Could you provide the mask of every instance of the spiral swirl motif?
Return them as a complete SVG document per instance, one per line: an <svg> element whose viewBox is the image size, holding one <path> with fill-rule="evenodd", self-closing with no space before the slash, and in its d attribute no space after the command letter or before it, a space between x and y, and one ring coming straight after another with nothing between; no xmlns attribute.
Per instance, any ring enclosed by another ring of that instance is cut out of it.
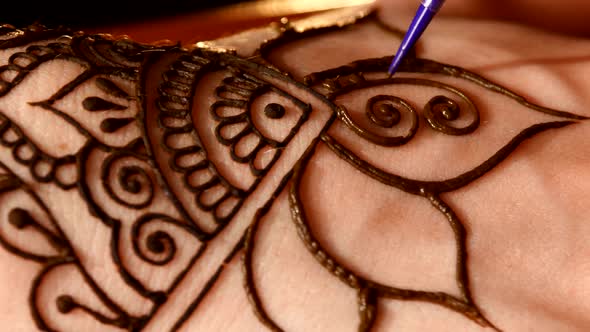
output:
<svg viewBox="0 0 590 332"><path fill-rule="evenodd" d="M154 185L150 176L146 170L148 166L141 167L137 164L140 160L126 153L114 153L106 159L103 164L101 177L103 186L110 197L118 203L130 208L139 209L144 208L150 205L153 199L154 193ZM132 160L135 164L130 164L127 160Z"/></svg>
<svg viewBox="0 0 590 332"><path fill-rule="evenodd" d="M151 264L160 266L165 265L173 260L177 251L177 245L172 235L167 231L161 229L153 229L149 231L142 231L147 225L158 222L172 224L176 226L182 226L177 221L166 215L152 214L154 215L145 215L135 222L132 229L132 243L135 254L143 260Z"/></svg>
<svg viewBox="0 0 590 332"><path fill-rule="evenodd" d="M452 123L458 120L462 117L462 109L458 103L448 97L440 95L432 98L425 107L424 112L424 116L428 124L435 130L451 135L465 135L473 132L479 125L479 113L476 106L471 101L468 97L461 93L456 92L468 105L468 109L471 114L471 119L467 124L460 127L453 126Z"/></svg>
<svg viewBox="0 0 590 332"><path fill-rule="evenodd" d="M388 95L378 95L368 99L366 107L366 115L372 124L382 128L390 129L401 123L402 116L407 113L410 118L411 123L405 135L399 136L384 136L363 128L352 119L347 111L343 106L339 106L338 114L341 120L351 129L360 136L376 144L384 146L399 146L404 144L413 138L418 129L419 123L417 112L411 105L399 97Z"/></svg>
<svg viewBox="0 0 590 332"><path fill-rule="evenodd" d="M401 113L399 110L399 106L400 106L411 111L411 107L409 105L399 98L391 96L380 95L371 98L367 103L366 114L371 121L377 125L386 128L391 128L395 125L398 124L401 118ZM390 103L379 103L383 101L390 101Z"/></svg>

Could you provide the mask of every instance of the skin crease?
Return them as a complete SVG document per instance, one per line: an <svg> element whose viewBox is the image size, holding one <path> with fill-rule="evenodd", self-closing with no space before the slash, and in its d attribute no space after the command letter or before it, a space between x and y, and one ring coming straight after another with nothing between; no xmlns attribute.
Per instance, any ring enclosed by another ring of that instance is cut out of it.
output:
<svg viewBox="0 0 590 332"><path fill-rule="evenodd" d="M590 165L590 141L587 137L590 123L583 123L544 133L527 142L484 178L444 197L466 225L469 235L469 268L473 297L488 319L504 331L587 331L590 327L589 314L590 253L587 196L590 191L590 180L587 170ZM322 243L344 263L380 280L451 292L456 290L452 282L453 238L445 221L422 200L367 179L320 145L308 168L302 191L312 225ZM523 14L532 1L507 1L514 10L486 8L486 1L469 2L470 6L451 0L420 42L418 56L463 67L503 85L544 106L590 116L590 83L585 78L590 70L590 41L536 29L492 20L508 18L535 25L536 16ZM356 331L356 295L319 266L304 248L290 220L287 196L283 191L256 233L254 276L267 311L287 331ZM370 147L341 125L335 125L330 133L362 151L364 159L387 170L419 176L444 178L457 169L468 170L486 154L495 151L505 141L528 125L549 119L484 90L452 81L475 96L482 115L482 127L467 144L460 140L440 140L424 127L414 145L401 148L399 154ZM311 72L331 68L357 59L390 55L399 40L371 25L355 30L330 34L278 49L270 59L298 79ZM192 315L180 331L258 331L262 330L243 293L239 256L232 260L200 308ZM375 331L488 331L448 309L429 304L388 300L379 302ZM101 266L108 258L100 258L100 248L108 248L108 234L96 223L75 221L91 219L81 201L44 186L41 191L51 207L78 204L60 215L71 231L94 272L110 292L126 294L121 281L108 274L108 267ZM38 267L0 250L0 317L14 331L33 331L26 300L31 279ZM40 119L26 108L9 114L47 151L58 154L76 150L83 139L54 117ZM17 109L23 100L41 100L52 93L57 80L65 82L79 72L75 65L55 63L42 69L29 83L38 82L38 88L26 86L11 100L0 100L2 110ZM387 24L404 30L416 2L381 3L379 17ZM547 26L561 32L583 26L577 19L565 20L562 12L546 10L556 16L547 17ZM156 320L166 326L183 308L173 308ZM123 295L119 299L140 311L145 303ZM246 48L255 40L254 36L235 42ZM537 1L534 8L552 8L550 1ZM419 98L418 88L407 88L403 93ZM102 331L104 327L88 324L83 331ZM448 160L443 153L452 153L453 162L437 167ZM62 285L57 277L47 287ZM339 102L355 105L353 97ZM10 159L3 149L0 162ZM369 89L362 100L376 93ZM89 242L96 249L83 251ZM65 271L60 279L69 280ZM49 315L61 315L54 310Z"/></svg>

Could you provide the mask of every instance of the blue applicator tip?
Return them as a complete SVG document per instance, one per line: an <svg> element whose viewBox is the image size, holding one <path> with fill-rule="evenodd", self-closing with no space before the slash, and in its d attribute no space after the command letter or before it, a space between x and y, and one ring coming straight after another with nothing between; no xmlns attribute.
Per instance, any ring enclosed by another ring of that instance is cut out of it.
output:
<svg viewBox="0 0 590 332"><path fill-rule="evenodd" d="M388 70L389 75L390 77L398 70L400 65L407 54L416 43L441 7L444 3L444 0L423 0L417 11L417 12L405 36Z"/></svg>

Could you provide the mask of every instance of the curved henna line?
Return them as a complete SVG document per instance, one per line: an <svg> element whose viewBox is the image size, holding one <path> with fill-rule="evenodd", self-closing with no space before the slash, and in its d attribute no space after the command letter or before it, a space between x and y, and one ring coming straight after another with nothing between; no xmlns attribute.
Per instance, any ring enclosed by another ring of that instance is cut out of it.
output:
<svg viewBox="0 0 590 332"><path fill-rule="evenodd" d="M163 293L167 297L173 293L176 288L184 278L186 275L192 268L197 261L202 255L207 247L207 243L203 243L199 249L191 259L187 265L178 275L174 280L169 288ZM162 303L155 303L152 307L151 311L148 315L144 316L143 325L144 326L148 324L150 320L154 317L162 306L161 304L165 302L163 300Z"/></svg>
<svg viewBox="0 0 590 332"><path fill-rule="evenodd" d="M250 170L252 174L258 177L260 177L266 174L276 162L280 157L281 155L281 150L276 150L272 159L266 164L264 168L260 169L257 168L255 164L256 162L256 158L254 158L248 162Z"/></svg>
<svg viewBox="0 0 590 332"><path fill-rule="evenodd" d="M251 163L256 157L258 153L262 148L266 146L265 142L261 139L259 139L259 141L255 147L248 154L244 156L242 156L236 151L238 142L237 142L230 147L230 154L233 160L240 163Z"/></svg>
<svg viewBox="0 0 590 332"><path fill-rule="evenodd" d="M370 80L363 80L356 84L349 85L342 87L336 91L328 94L330 99L334 100L341 95L352 91L359 90L376 86L397 85L413 85L422 87L425 86L432 87L450 92L459 97L467 103L469 107L473 112L474 119L471 124L467 126L468 133L474 131L479 124L479 111L477 107L469 97L461 91L447 84L429 79L402 77L394 77L389 78ZM447 98L444 96L437 96L432 99ZM447 130L439 130L447 134ZM427 120L430 122L431 115Z"/></svg>
<svg viewBox="0 0 590 332"><path fill-rule="evenodd" d="M276 69L267 59L269 54L272 50L285 44L335 31L339 31L373 19L376 15L375 9L363 12L361 12L354 18L346 18L341 21L337 21L332 24L317 27L313 27L303 30L299 28L295 28L288 23L282 25L278 27L279 35L273 39L269 39L262 43L252 56L252 59L260 58L268 65L272 66Z"/></svg>
<svg viewBox="0 0 590 332"><path fill-rule="evenodd" d="M71 33L71 29L62 26L51 29L36 23L29 26L23 29L17 29L9 25L2 25L2 35L6 36L10 34L14 36L7 39L0 40L0 50L14 48L26 45L32 42L43 40L48 40L62 36Z"/></svg>
<svg viewBox="0 0 590 332"><path fill-rule="evenodd" d="M295 166L294 176L289 198L293 220L297 228L298 234L310 252L322 266L350 287L360 291L365 287L376 291L378 296L388 297L398 299L424 301L440 305L464 315L480 325L494 327L491 323L485 319L471 299L470 292L466 290L461 292L467 298L463 300L442 292L430 292L405 289L387 286L359 276L342 265L327 252L315 238L309 225L299 191L302 177L313 151ZM461 255L458 259L458 264L463 264L465 255L463 247L460 247ZM461 266L458 270L458 278L464 279L462 272L467 267ZM453 219L449 222L459 223L458 219ZM455 227L460 230L455 233L460 235L461 227ZM330 137L324 134L321 139L325 141L324 136ZM448 214L448 210L442 209ZM462 289L463 284L458 287ZM465 284L465 289L469 284Z"/></svg>
<svg viewBox="0 0 590 332"><path fill-rule="evenodd" d="M56 92L46 100L38 102L29 103L33 106L47 104L51 105L57 101L62 99L72 92L78 87L82 84L86 82L90 79L98 75L111 75L116 76L127 79L131 76L136 74L134 70L124 75L120 68L99 68L99 69L91 67L83 72L74 79L62 87ZM85 107L84 109L90 112L100 111L98 110L90 110ZM125 108L115 108L115 110L122 110ZM118 105L117 106L123 107L125 106Z"/></svg>
<svg viewBox="0 0 590 332"><path fill-rule="evenodd" d="M186 170L186 172L183 176L183 181L185 182L185 186L190 192L195 193L199 195L204 191L213 187L218 184L221 184L226 189L225 185L219 177L211 176L211 178L205 182L201 183L197 185L190 184L189 178L192 176L193 172L197 172L209 169L210 163L208 160L204 160L194 165L191 169Z"/></svg>
<svg viewBox="0 0 590 332"><path fill-rule="evenodd" d="M102 91L110 95L115 97L129 100L133 100L134 98L121 88L115 83L108 79L102 77L98 77L95 82L96 86Z"/></svg>
<svg viewBox="0 0 590 332"><path fill-rule="evenodd" d="M378 108L376 106L378 102L387 101L395 103L396 102L406 109L410 108L408 104L404 102L400 98L384 95L378 95L370 98L367 104L365 114L368 119L374 124L383 128L391 128L400 122L401 118L401 112L395 107L390 104L392 103L384 104L380 104Z"/></svg>
<svg viewBox="0 0 590 332"><path fill-rule="evenodd" d="M59 255L39 255L24 251L6 240L0 234L0 244L8 251L24 259L31 260L40 263L50 263L62 259L71 249L63 241L63 240L39 223L29 215L30 220L26 221L22 224L15 224L10 220L11 218L10 214L18 211L29 214L26 210L14 209L9 214L9 222L14 227L18 228L19 230L27 227L31 227L41 234L56 251Z"/></svg>
<svg viewBox="0 0 590 332"><path fill-rule="evenodd" d="M57 298L56 303L58 310L63 314L67 314L77 309L82 311L92 317L96 320L104 324L118 327L123 328L128 327L130 331L136 330L135 323L141 321L136 321L132 322L128 320L128 317L122 316L124 317L110 318L95 310L87 306L77 302L71 296L67 295L62 295Z"/></svg>
<svg viewBox="0 0 590 332"><path fill-rule="evenodd" d="M51 331L41 317L36 308L36 293L43 280L43 276L54 267L58 265L67 264L71 263L75 265L87 284L104 305L108 307L113 312L120 316L131 317L106 295L94 281L81 264L65 234L44 202L20 179L7 167L4 163L0 162L0 168L19 181L21 187L19 188L26 192L44 212L48 217L51 224L57 234L55 237L59 238L59 244L61 248L66 248L61 250L62 256L51 260L45 263L43 270L39 273L33 281L29 298L29 302L32 316L37 326L42 329L45 327L47 331ZM134 320L130 318L130 322Z"/></svg>
<svg viewBox="0 0 590 332"><path fill-rule="evenodd" d="M535 135L550 129L556 129L577 123L572 121L561 121L559 122L550 122L537 124L523 130L506 145L488 159L474 169L456 177L443 181L423 181L406 178L400 176L383 170L371 165L357 156L351 151L327 134L322 135L322 139L334 153L365 174L384 184L397 188L411 194L423 196L427 193L439 194L456 190L476 180L488 172L505 159L522 143Z"/></svg>
<svg viewBox="0 0 590 332"><path fill-rule="evenodd" d="M212 61L218 62L231 70L233 69L241 71L244 76L255 81L264 82L250 74L255 73L263 77L267 77L271 79L276 79L287 83L296 88L304 90L312 96L312 99L318 100L326 105L336 113L336 108L324 95L310 88L305 84L292 79L284 73L273 68L262 65L262 64L243 59L227 52L221 53L204 49L199 49L199 51Z"/></svg>
<svg viewBox="0 0 590 332"><path fill-rule="evenodd" d="M443 74L464 79L483 87L496 93L502 94L513 99L522 105L536 111L551 115L576 120L584 120L589 119L588 117L579 115L572 113L553 109L541 106L530 102L524 97L513 92L506 88L487 79L482 76L459 67L426 59L418 58L413 60L412 65L422 70L416 72L424 73Z"/></svg>
<svg viewBox="0 0 590 332"><path fill-rule="evenodd" d="M84 71L71 81L62 87L46 100L45 101L35 102L29 103L33 106L46 103L53 104L58 100L62 99L73 91L79 86L87 81L99 73L99 72L92 68L88 68L88 69Z"/></svg>
<svg viewBox="0 0 590 332"><path fill-rule="evenodd" d="M13 254L21 258L43 264L50 264L57 261L61 260L62 256L58 255L52 256L47 256L32 254L23 250L18 248L7 241L0 235L0 244L4 249Z"/></svg>
<svg viewBox="0 0 590 332"><path fill-rule="evenodd" d="M402 99L392 96L379 95L370 99L367 105L367 109L366 113L369 114L369 108L372 108L372 102L375 97L387 98L386 100L398 102L403 107L411 113L412 125L405 136L397 136L393 137L389 136L382 136L371 132L359 126L350 116L347 110L344 106L339 105L337 114L344 124L358 135L378 145L390 147L403 145L410 141L415 135L418 130L419 124L418 115L414 108ZM372 122L376 123L375 119L371 118Z"/></svg>
<svg viewBox="0 0 590 332"><path fill-rule="evenodd" d="M59 224L58 224L53 215L45 204L31 188L21 179L13 172L4 163L0 162L0 169L4 170L12 179L13 183L7 185L16 185L18 182L18 189L22 189L43 211L48 217L51 225L55 230L55 234L44 227L44 226L39 225L48 231L52 236L56 238L56 243L61 247L67 247L68 253L73 253L72 247ZM0 194L4 191L0 190Z"/></svg>
<svg viewBox="0 0 590 332"><path fill-rule="evenodd" d="M245 79L234 74L236 81L224 79L224 84L216 89L217 96L224 102L220 103L214 103L210 108L210 114L220 122L215 131L216 137L222 144L229 145L236 145L240 138L247 134L246 132L252 131L265 143L275 148L283 147L292 139L299 129L308 118L311 111L311 106L292 96L283 90L268 84L246 74L244 74ZM291 129L287 136L280 141L277 141L264 135L257 129L252 117L252 103L259 97L269 92L273 92L293 102L301 111L301 115L297 123ZM237 135L228 140L221 136L219 127L223 127L229 124L239 123L237 122L246 122L248 126ZM235 104L246 101L243 112L237 115L225 117L221 116L217 113L217 108L227 103L231 104ZM237 99L223 96L218 90L222 87L227 88L231 84L240 84L239 87L242 92L241 96L245 96L246 100ZM249 84L242 83L248 79L253 82ZM232 158L237 157L236 153L232 153Z"/></svg>
<svg viewBox="0 0 590 332"><path fill-rule="evenodd" d="M485 317L474 301L471 292L467 267L468 258L467 243L467 232L465 227L456 214L448 204L436 194L426 192L425 196L436 209L445 216L448 221L450 226L453 231L456 248L456 262L455 275L458 287L467 305L474 310L464 313L471 319L483 326L493 326L489 320Z"/></svg>
<svg viewBox="0 0 590 332"><path fill-rule="evenodd" d="M203 197L206 193L206 191L202 191L197 194L197 198L195 202L199 208L206 212L215 211L224 201L232 196L228 189L224 187L225 193L219 198L218 198L213 202L209 204L203 202ZM215 217L217 217L216 214Z"/></svg>
<svg viewBox="0 0 590 332"><path fill-rule="evenodd" d="M90 140L78 153L78 168L80 172L80 177L81 181L78 182L78 189L83 199L86 201L87 207L90 213L111 229L111 240L110 242L111 256L117 268L119 273L127 285L129 286L142 296L151 300L156 304L161 302L163 297L161 292L149 290L125 268L120 257L119 246L120 232L121 224L120 220L111 217L96 204L86 180L86 172L83 164L88 158L90 153L95 147Z"/></svg>
<svg viewBox="0 0 590 332"><path fill-rule="evenodd" d="M530 109L551 115L576 120L582 120L589 119L588 117L544 107L533 103L529 101L524 97L511 91L502 85L493 82L477 74L462 68L452 65L421 58L406 58L398 72L414 73L437 74L454 77L466 80L493 92L498 93L513 99L518 103ZM355 61L350 64L310 74L304 77L304 83L309 86L314 85L334 77L370 72L385 73L392 60L391 56L380 58L375 58ZM360 82L358 86L350 85L346 87L348 91L361 88L365 82ZM336 91L338 95L342 92Z"/></svg>
<svg viewBox="0 0 590 332"><path fill-rule="evenodd" d="M85 269L78 258L76 258L76 266L82 275L84 280L103 304L109 308L112 312L121 317L127 317L127 321L131 322L135 322L143 320L143 318L137 318L133 316L128 313L116 303L107 296L107 295L98 285Z"/></svg>
<svg viewBox="0 0 590 332"><path fill-rule="evenodd" d="M1 92L0 95L7 93L14 86L24 79L25 76L40 64L57 58L69 60L78 63L88 69L63 87L46 101L45 103L51 104L67 95L78 86L96 74L113 75L127 79L132 81L137 80L137 68L141 62L135 62L136 66L130 66L122 63L131 61L130 58L137 57L141 53L133 54L124 54L121 52L115 53L114 49L121 44L125 43L127 47L123 50L118 48L118 51L130 52L130 48L137 48L143 51L156 51L155 47L138 44L125 39L121 39L107 38L107 35L96 35L92 36L78 35L74 35L69 45L61 43L50 43L45 49L53 51L41 57L40 61L36 61L28 65L25 72L17 76L16 83L12 84L10 89ZM107 51L111 53L110 55L117 59L111 61L90 46L94 46L92 42L99 43L108 44ZM33 45L27 49L28 53L38 49ZM55 50L50 47L63 47ZM84 51L90 51L90 55Z"/></svg>
<svg viewBox="0 0 590 332"><path fill-rule="evenodd" d="M81 273L85 281L99 299L106 306L118 317L115 319L110 319L95 311L85 306L77 305L76 307L81 308L93 317L106 324L121 327L127 327L131 330L136 330L145 324L143 319L131 316L124 312L113 302L106 296L88 275L78 260L72 256L67 256L62 259L46 265L36 277L33 281L29 297L29 303L32 317L39 329L50 332L58 332L48 326L40 313L37 303L37 298L39 289L44 280L45 275L55 268L62 265L73 264ZM63 313L67 314L68 312Z"/></svg>
<svg viewBox="0 0 590 332"><path fill-rule="evenodd" d="M431 128L437 131L450 135L455 135L457 136L469 134L476 130L480 123L479 113L469 99L467 103L471 103L472 107L470 108L473 112L474 117L470 123L461 127L455 127L449 124L460 116L461 109L459 105L453 100L445 96L435 96L427 103L424 109L424 116Z"/></svg>
<svg viewBox="0 0 590 332"><path fill-rule="evenodd" d="M91 134L81 127L81 125L66 114L52 107L51 104L56 99L63 97L75 89L75 87L85 81L93 75L92 68L77 77L74 81L63 87L53 96L53 100L37 103L45 108L53 111L64 118L81 132L88 140L86 144L81 151L74 156L78 169L84 169L84 155L87 155L90 148L100 148L107 152L113 151L110 147L94 140ZM116 312L122 312L122 310L107 297L94 282L78 262L76 265L84 277L86 282L106 305ZM128 70L124 68L101 68L93 73L98 74L108 74L122 77L128 79L134 75L135 70ZM60 58L79 63L88 67L86 62L79 58L62 52L56 52ZM139 329L144 325L145 316L138 319L126 320L130 322L129 328L134 330ZM88 197L89 191L84 184L73 183L78 186L83 198ZM92 203L86 199L89 206L89 210L96 216L101 214L97 206L91 207ZM100 219L107 224L115 225L115 233L117 233L116 224L111 220L103 215ZM11 57L19 61L30 55L24 55L24 57ZM177 278L171 288L172 288L180 281ZM192 264L199 255L198 254L193 257ZM63 49L67 51L68 46L63 45ZM20 152L16 152L16 158L19 158ZM85 177L85 170L80 173ZM182 276L189 270L181 272ZM115 255L114 259L116 264L117 257ZM78 179L77 182L85 182ZM30 64L28 67L33 68ZM20 151L21 147L17 146ZM159 297L163 300L166 298ZM126 146L124 149L130 148ZM129 279L125 281L129 282Z"/></svg>
<svg viewBox="0 0 590 332"><path fill-rule="evenodd" d="M186 147L178 150L172 154L172 156L168 164L171 169L177 172L185 172L189 173L193 171L198 170L204 169L208 167L208 161L205 159L202 160L193 165L186 166L182 166L179 160L184 157L196 154L202 153L203 149L199 146L194 146Z"/></svg>
<svg viewBox="0 0 590 332"><path fill-rule="evenodd" d="M177 332L197 308L219 277L223 270L226 264L228 264L240 250L245 248L245 243L248 231L246 230L236 245L224 260L221 265L209 280L205 286L177 321L171 330L171 332ZM270 209L271 206L290 181L293 175L293 170L290 170L283 178L271 196L261 209L265 208ZM335 120L332 118L328 123L329 125ZM249 288L254 288L251 284Z"/></svg>
<svg viewBox="0 0 590 332"><path fill-rule="evenodd" d="M82 101L82 105L85 110L91 112L115 111L122 111L127 109L128 107L111 102L99 97L91 96L86 98Z"/></svg>
<svg viewBox="0 0 590 332"><path fill-rule="evenodd" d="M195 144L189 148L198 148L204 155L204 159L207 160L207 152L201 145L198 133L194 127L195 120L192 115L193 99L196 87L202 77L216 69L216 64L205 58L197 51L190 53L180 53L179 57L170 65L168 70L162 74L163 82L158 88L159 94L157 105L160 112L157 117L159 126L164 130L162 145L172 156L167 163L171 164L175 162L177 153L188 147L176 148L169 145L166 140L169 136L184 130L193 136ZM188 177L193 170L184 171L182 167L171 166L171 169L183 174L184 187L195 193L195 202L200 209L206 212L212 212L213 219L219 225L225 225L240 208L244 198L241 190L235 187L223 178L212 163L208 163L207 167L212 175L212 179L204 186L194 187L189 184ZM203 204L201 200L202 195L209 185L214 185L216 181L220 182L227 192L223 197L211 205ZM239 200L230 213L222 218L214 212L230 196L236 196ZM175 109L171 112L158 100L163 97L168 98L175 97L182 98L180 104L186 106L181 109ZM172 112L174 117L185 121L185 125L180 127L171 127L164 125L163 117L168 116ZM184 74L179 72L177 68L185 68ZM222 227L218 227L213 233L219 232ZM185 116L177 116L180 111Z"/></svg>
<svg viewBox="0 0 590 332"><path fill-rule="evenodd" d="M364 287L358 290L358 299L360 322L358 328L358 332L367 332L371 331L375 323L377 317L378 311L378 295L376 290L372 288L368 287Z"/></svg>
<svg viewBox="0 0 590 332"><path fill-rule="evenodd" d="M172 202L177 211L184 220L191 223L191 226L198 239L204 243L215 236L205 231L194 222L187 211L177 197L172 193L171 188L158 162L155 158L154 151L154 147L149 137L147 118L145 113L147 109L147 93L146 95L147 78L150 68L160 59L162 55L156 52L147 55L146 59L141 67L139 74L139 81L137 93L137 97L139 106L139 110L136 116L138 125L142 133L142 138L147 154L152 161L152 167L154 167L156 178L161 187L166 194L167 198ZM158 109L162 112L161 104L157 103ZM178 52L176 49L170 52Z"/></svg>
<svg viewBox="0 0 590 332"><path fill-rule="evenodd" d="M297 231L298 235L305 245L307 249L322 266L347 285L354 289L360 289L365 282L365 280L359 277L350 270L341 265L322 247L313 234L308 222L299 191L302 177L304 173L305 169L319 142L317 137L294 167L293 182L289 191L289 201L292 219Z"/></svg>
<svg viewBox="0 0 590 332"><path fill-rule="evenodd" d="M61 157L54 157L46 153L42 150L28 137L24 133L20 127L0 111L0 145L11 148L11 154L15 161L22 165L27 167L32 177L37 181L41 183L47 183L52 182L62 189L67 190L76 187L75 183L78 179L77 177L73 183L63 183L56 174L57 170L62 166L75 163L75 155L68 155ZM24 147L28 147L32 154L30 158L24 158L19 154L19 150ZM50 167L49 171L45 175L39 174L37 167L43 163ZM9 141L4 138L4 134L10 129L17 137L14 141Z"/></svg>
<svg viewBox="0 0 590 332"><path fill-rule="evenodd" d="M33 52L37 51L40 47L34 45L27 48L25 52L19 52L12 54L7 65L0 66L0 71L11 70L18 72L18 73L9 83L0 78L0 97L5 95L21 82L35 69L41 65L52 60L59 59L68 60L87 68L90 67L86 62L71 55L69 46L61 43L51 43L43 48L49 52L41 55L34 55ZM19 56L24 56L34 58L34 60L24 67L14 63Z"/></svg>
<svg viewBox="0 0 590 332"><path fill-rule="evenodd" d="M429 86L450 92L461 98L468 105L468 109L472 115L473 119L466 125L462 127L456 127L452 126L447 123L456 119L460 114L459 106L449 98L445 96L437 96L431 99L426 106L424 114L428 124L435 130L451 135L463 135L468 134L476 130L480 123L479 111L477 107L469 97L459 90L447 84L427 79L415 78L391 78L367 80L362 76L356 80L349 80L347 85L343 86L337 81L328 80L331 84L329 88L332 92L327 93L329 99L334 100L339 96L348 92L368 88L375 86L396 85L401 84L423 86ZM394 96L383 96L379 95L370 99L367 104L367 109L373 106L372 102L374 98L384 97L395 98L399 102L401 102L403 107L410 110L414 116L413 126L410 130L408 136L392 137L388 137L374 134L366 130L355 124L348 114L345 108L340 106L339 114L344 123L352 130L360 136L376 144L387 146L397 146L405 144L413 137L417 130L418 120L416 113L412 111L414 109L408 104L404 105L405 101ZM446 105L455 106L447 110L452 112L444 113L445 110L439 110ZM444 105L440 106L440 101L444 101ZM351 75L357 75L356 72Z"/></svg>
<svg viewBox="0 0 590 332"><path fill-rule="evenodd" d="M33 102L28 104L32 106L38 106L45 110L49 111L63 119L70 124L74 128L83 136L87 139L93 139L93 135L76 120L68 114L54 107L50 103L44 102ZM95 143L104 148L108 148L108 145L98 141Z"/></svg>
<svg viewBox="0 0 590 332"><path fill-rule="evenodd" d="M0 174L0 194L4 193L8 191L12 191L20 188L22 185L21 181L18 178L8 174Z"/></svg>
<svg viewBox="0 0 590 332"><path fill-rule="evenodd" d="M143 297L151 300L156 306L166 301L168 295L164 293L166 292L150 290L127 269L121 258L121 255L119 243L121 238L121 222L115 219L116 223L111 226L112 234L110 244L111 256L120 275L123 279L125 283Z"/></svg>
<svg viewBox="0 0 590 332"><path fill-rule="evenodd" d="M28 300L32 318L35 324L40 330L48 332L60 332L49 327L43 318L37 306L37 293L45 275L50 272L54 268L63 265L69 264L76 261L70 257L68 259L58 260L50 263L43 267L43 268L35 278L32 282Z"/></svg>
<svg viewBox="0 0 590 332"><path fill-rule="evenodd" d="M88 188L86 169L85 165L92 151L97 148L104 152L109 153L114 151L115 149L105 146L94 140L90 139L79 151L77 154L77 169L78 167L80 181L78 181L77 186L81 196L87 204L87 207L90 214L96 217L107 226L111 227L118 222L117 220L112 218L96 204L91 191L89 187ZM126 152L130 153L132 152L128 151Z"/></svg>
<svg viewBox="0 0 590 332"><path fill-rule="evenodd" d="M236 124L245 122L246 118L245 116L241 118L236 117L232 117L232 118L224 121L220 121L219 125L216 126L214 132L217 140L222 144L228 146L232 146L236 143L242 138L253 132L253 128L247 126L242 130L238 133L228 138L223 137L222 131L228 126L231 126Z"/></svg>
<svg viewBox="0 0 590 332"><path fill-rule="evenodd" d="M101 122L99 127L103 132L108 133L113 133L121 129L134 122L135 122L135 118L131 118L127 117L125 118L108 118L104 120Z"/></svg>
<svg viewBox="0 0 590 332"><path fill-rule="evenodd" d="M193 96L196 85L202 76L211 71L219 68L224 69L227 65L217 57L204 51L197 49L190 54L180 53L177 59L170 65L169 69L163 77L165 81L180 77L181 79L173 84L163 84L158 89L161 97L165 98L178 97L174 109L170 110L163 104L163 100L158 101L157 105L160 111L159 118L159 123L164 131L164 135L190 129L194 124L191 111L193 98L183 97L187 95ZM252 101L252 95L244 91L254 87L260 94L271 90L288 98L303 110L300 120L292 129L283 141L276 142L259 133L246 112L237 118L233 118L234 122L240 120L248 122L252 131L256 132L262 141L274 147L280 147L286 145L293 137L308 117L306 113L310 112L310 106L302 102L283 91L247 74L241 74L238 68L228 68L235 76L224 79L222 87L217 89L217 94L222 94L226 91L238 91L243 96L249 95ZM203 204L199 197L202 196L202 192L195 192L197 199L197 206L206 211L213 211L228 198L234 197L239 200L230 213L222 217L217 214L213 215L215 222L222 226L227 223L240 208L246 196L253 192L273 163L280 157L276 155L263 169L257 169L253 165L256 154L264 145L260 141L258 147L248 156L239 156L235 150L235 145L230 151L231 157L238 162L248 163L252 173L256 177L254 183L246 190L240 190L222 178L218 177L230 195L224 195L223 199L216 201L214 205ZM219 132L223 126L232 121L225 119L215 112L216 107L228 104L235 106L239 104L235 101L221 97L221 102L216 103L210 108L212 116L222 119L216 129L218 141L232 146L238 143L238 139L244 137L248 132L244 131L228 140L224 140ZM190 114L192 120L183 127L176 124L174 128L165 125L163 117L169 116L171 112L174 118L187 121ZM178 149L165 143L164 148L174 155L187 148ZM180 167L171 166L173 170L184 173L185 186L194 190L186 181L188 174ZM173 72L179 68L191 68L195 73L191 75ZM198 135L194 128L191 132L197 143L201 144ZM213 164L209 164L212 174L219 175ZM222 227L218 227L211 236L220 231ZM224 87L238 85L240 86L228 89ZM202 150L206 160L206 151L199 145ZM176 95L175 89L180 89L178 95ZM144 131L147 125L143 124ZM185 168L187 172L192 171Z"/></svg>
<svg viewBox="0 0 590 332"><path fill-rule="evenodd" d="M251 226L247 229L244 242L244 252L242 260L243 284L247 297L258 320L270 330L274 332L283 332L283 329L279 327L279 325L272 320L264 308L254 281L252 266L253 253L255 244L254 238L255 236L262 218L270 211L271 204L268 203L257 211L253 219Z"/></svg>
<svg viewBox="0 0 590 332"><path fill-rule="evenodd" d="M191 234L196 236L193 229L185 223L180 222L169 216L163 214L153 213L145 214L136 220L133 224L131 232L133 248L137 256L143 260L155 265L163 266L173 260L177 249L174 239L166 232L162 231L157 231L166 233L166 237L161 233L151 233L150 236L156 234L161 234L162 237L151 238L158 243L162 241L167 242L170 247L170 253L165 256L165 258L157 260L145 256L139 244L139 237L142 227L147 224L154 221L159 221L174 225L175 226L181 228ZM158 253L155 247L150 248L149 242L151 241L149 235L147 239L148 243L147 248L154 253ZM166 250L165 247L162 251Z"/></svg>
<svg viewBox="0 0 590 332"><path fill-rule="evenodd" d="M399 289L373 283L369 281L366 286L375 290L382 297L397 300L426 302L442 306L464 316L480 326L492 328L498 332L503 332L499 328L494 325L483 316L479 308L467 302L452 295L442 292L431 292Z"/></svg>
<svg viewBox="0 0 590 332"><path fill-rule="evenodd" d="M125 37L120 38L116 38L108 34L99 34L89 35L80 34L72 36L71 47L75 55L82 59L88 60L94 67L110 67L119 68L123 71L129 70L129 68L136 68L140 66L143 60L142 52L168 49L172 47L168 46L158 47L136 43ZM111 47L102 48L94 46L106 44Z"/></svg>
<svg viewBox="0 0 590 332"><path fill-rule="evenodd" d="M449 205L436 194L430 193L425 193L425 197L447 220L453 232L457 252L456 253L456 265L455 270L457 285L461 294L469 305L475 305L470 291L468 272L467 267L468 256L467 251L467 232L463 224Z"/></svg>
<svg viewBox="0 0 590 332"><path fill-rule="evenodd" d="M103 187L110 198L116 202L124 206L135 209L141 209L151 205L154 195L154 185L151 177L146 170L136 165L122 165L120 169L117 177L122 189L129 193L136 194L141 193L143 185L147 186L148 195L145 199L138 203L129 202L120 197L115 193L109 180L111 169L116 166L115 164L118 160L130 157L134 157L145 163L150 161L146 158L141 158L137 155L131 154L125 151L113 151L102 163L100 177ZM131 187L136 183L140 188ZM123 171L131 172L131 174L124 174ZM139 176L139 180L134 178Z"/></svg>

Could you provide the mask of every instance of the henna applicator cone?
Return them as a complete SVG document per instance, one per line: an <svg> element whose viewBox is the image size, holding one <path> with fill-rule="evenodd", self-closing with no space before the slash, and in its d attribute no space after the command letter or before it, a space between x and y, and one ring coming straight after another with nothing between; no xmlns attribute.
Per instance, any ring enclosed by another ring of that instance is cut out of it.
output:
<svg viewBox="0 0 590 332"><path fill-rule="evenodd" d="M404 58L409 51L415 44L421 36L436 14L444 4L445 0L422 0L420 5L410 25L398 50L389 67L388 72L390 78L397 71Z"/></svg>

